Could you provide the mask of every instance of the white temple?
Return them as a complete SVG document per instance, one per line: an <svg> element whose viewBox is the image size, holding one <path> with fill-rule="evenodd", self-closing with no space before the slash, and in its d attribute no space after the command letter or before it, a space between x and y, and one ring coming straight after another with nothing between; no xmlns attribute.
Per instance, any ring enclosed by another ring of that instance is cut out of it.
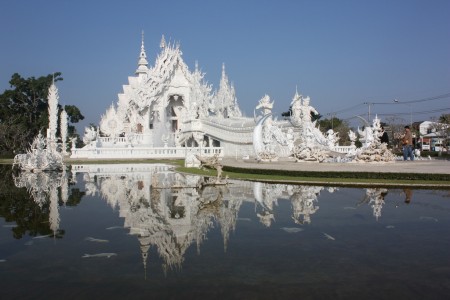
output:
<svg viewBox="0 0 450 300"><path fill-rule="evenodd" d="M167 44L163 35L160 46L161 51L152 67L148 65L143 36L138 64L134 75L128 78L128 84L123 86L123 93L119 93L117 104L112 104L101 118L98 128L86 128L83 140L86 146L78 150L72 142L71 157L92 159L99 158L183 158L186 162L196 155L201 157L216 156L243 157L247 158L251 156L260 161L275 161L281 157L290 157L296 161L326 162L331 160L350 161L360 153L353 143L351 146L338 146L339 137L331 130L324 135L311 119L311 113L318 113L310 104L310 97L301 95L296 91L291 104L291 116L284 120L276 120L272 115L273 102L267 94L256 104L254 117L244 117L239 107L233 86L229 81L223 64L221 81L218 90L213 91L196 64L192 73L183 60L179 44ZM367 161L380 160L371 158ZM369 147L367 142L363 148ZM373 129L368 127L367 132Z"/></svg>
<svg viewBox="0 0 450 300"><path fill-rule="evenodd" d="M179 45L166 44L163 36L160 47L161 51L152 67L148 65L143 38L137 69L134 76L130 76L128 84L123 86L123 93L119 94L117 104L112 104L101 119L98 130L91 128L86 130L84 142L88 144L83 149L72 149L72 158L95 158L104 157L108 158L169 157L185 158L186 147L203 147L207 153L233 154L237 151L251 151L252 132L255 124L253 119L243 117L238 105L234 88L229 82L223 65L220 86L217 91L212 92L212 87L204 81L204 75L196 64L194 72L190 70L183 60Z"/></svg>

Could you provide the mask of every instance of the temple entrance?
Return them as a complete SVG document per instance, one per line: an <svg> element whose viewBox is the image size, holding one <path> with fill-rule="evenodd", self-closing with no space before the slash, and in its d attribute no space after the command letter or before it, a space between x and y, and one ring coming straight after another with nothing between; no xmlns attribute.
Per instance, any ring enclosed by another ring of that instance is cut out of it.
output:
<svg viewBox="0 0 450 300"><path fill-rule="evenodd" d="M139 123L136 125L136 132L138 133L142 133L143 131L143 125Z"/></svg>
<svg viewBox="0 0 450 300"><path fill-rule="evenodd" d="M180 123L182 120L182 115L185 110L186 110L184 104L184 99L182 95L171 95L170 97L169 95L168 103L166 109L166 115L171 128L170 129L171 133L178 131L180 127Z"/></svg>

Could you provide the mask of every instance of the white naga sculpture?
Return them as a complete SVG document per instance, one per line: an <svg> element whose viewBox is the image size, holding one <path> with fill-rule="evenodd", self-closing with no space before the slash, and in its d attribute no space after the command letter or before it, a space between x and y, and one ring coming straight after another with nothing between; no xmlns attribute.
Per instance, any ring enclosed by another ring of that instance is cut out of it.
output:
<svg viewBox="0 0 450 300"><path fill-rule="evenodd" d="M64 167L63 154L61 150L61 145L58 143L56 135L58 116L58 90L53 81L50 87L48 95L49 127L47 130L47 134L46 139L40 132L35 138L26 154L17 154L14 158L13 168L17 166L22 170L34 172L56 170L62 170ZM61 133L65 133L63 129ZM67 138L63 137L63 141Z"/></svg>
<svg viewBox="0 0 450 300"><path fill-rule="evenodd" d="M260 119L255 127L253 134L253 143L256 159L259 161L277 161L279 153L278 145L284 146L288 146L288 140L294 138L290 136L288 137L273 120L271 110L274 102L270 102L270 97L266 94L259 102L255 109L261 109L263 113L263 117Z"/></svg>

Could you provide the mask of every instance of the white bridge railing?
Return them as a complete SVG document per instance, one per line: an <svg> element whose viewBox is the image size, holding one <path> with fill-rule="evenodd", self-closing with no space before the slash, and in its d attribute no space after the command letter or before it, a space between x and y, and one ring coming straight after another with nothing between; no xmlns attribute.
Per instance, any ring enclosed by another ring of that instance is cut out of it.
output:
<svg viewBox="0 0 450 300"><path fill-rule="evenodd" d="M348 153L356 149L356 146L336 146L332 149L335 151L341 153Z"/></svg>
<svg viewBox="0 0 450 300"><path fill-rule="evenodd" d="M184 147L153 147L131 148L126 147L108 148L89 148L85 147L80 149L71 149L72 154L71 158L103 159L138 159L142 158L147 159L184 159L189 152L193 152L202 156L212 156L218 154L220 158L224 156L223 147L198 147L194 148Z"/></svg>

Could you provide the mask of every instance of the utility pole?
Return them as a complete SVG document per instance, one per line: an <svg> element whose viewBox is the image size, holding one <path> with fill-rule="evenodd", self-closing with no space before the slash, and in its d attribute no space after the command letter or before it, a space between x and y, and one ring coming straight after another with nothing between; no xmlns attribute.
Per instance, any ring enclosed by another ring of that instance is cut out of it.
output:
<svg viewBox="0 0 450 300"><path fill-rule="evenodd" d="M368 121L370 125L370 121L371 117L370 119L371 111L371 105L375 104L372 102L364 102L364 104L368 105Z"/></svg>
<svg viewBox="0 0 450 300"><path fill-rule="evenodd" d="M404 104L409 105L410 115L410 127L412 131L412 129L412 104L410 103L406 103L402 102L397 99L392 100L396 103L400 104Z"/></svg>

